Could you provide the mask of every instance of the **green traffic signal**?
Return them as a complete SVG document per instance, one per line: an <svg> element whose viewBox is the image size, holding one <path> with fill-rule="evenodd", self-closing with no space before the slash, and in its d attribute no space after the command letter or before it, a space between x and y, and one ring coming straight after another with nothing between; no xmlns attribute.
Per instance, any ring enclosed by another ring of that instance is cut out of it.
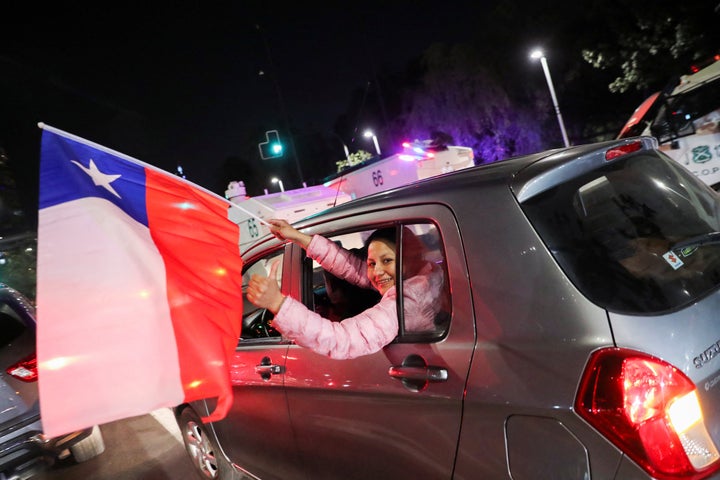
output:
<svg viewBox="0 0 720 480"><path fill-rule="evenodd" d="M284 148L277 130L265 131L265 141L258 144L259 151L262 159L268 159L282 157L283 155Z"/></svg>

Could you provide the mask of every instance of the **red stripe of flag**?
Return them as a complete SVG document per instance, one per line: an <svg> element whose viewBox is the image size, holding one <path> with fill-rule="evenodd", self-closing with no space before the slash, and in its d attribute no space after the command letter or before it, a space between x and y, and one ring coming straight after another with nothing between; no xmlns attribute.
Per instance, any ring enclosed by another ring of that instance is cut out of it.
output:
<svg viewBox="0 0 720 480"><path fill-rule="evenodd" d="M146 168L147 206L148 220L151 236L163 258L166 267L168 300L176 338L182 383L186 401L219 396L217 408L205 421L214 421L223 418L233 402L229 374L229 360L235 350L240 335L242 310L242 261L239 254L239 230L237 225L227 219L229 204L171 176Z"/></svg>

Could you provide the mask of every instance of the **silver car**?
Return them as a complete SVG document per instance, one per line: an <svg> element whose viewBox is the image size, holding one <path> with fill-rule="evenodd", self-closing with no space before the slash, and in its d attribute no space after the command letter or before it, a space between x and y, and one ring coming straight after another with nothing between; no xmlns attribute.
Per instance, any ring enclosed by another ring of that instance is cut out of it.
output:
<svg viewBox="0 0 720 480"><path fill-rule="evenodd" d="M408 226L425 244L427 258L443 269L446 287L434 326L421 331L405 327L413 320L403 314L402 297L398 295L399 336L380 352L350 360L333 360L293 344L271 327L271 313L245 303L243 330L230 368L235 401L226 419L206 425L199 419L214 409L213 399L177 406L176 416L200 478L235 479L575 479L720 479L720 199L718 194L660 151L654 138L639 137L549 151L455 172L343 204L294 225L306 233L326 236L350 249L359 247L370 231L386 226ZM267 236L244 253L244 286L254 272L267 273L273 260L282 259L281 290L324 316L339 321L375 300L351 291L340 295L324 271L297 246Z"/></svg>
<svg viewBox="0 0 720 480"><path fill-rule="evenodd" d="M58 459L70 457L79 462L95 457L104 451L104 441L98 426L53 438L45 436L43 432L38 399L38 375L36 355L36 327L34 306L23 294L0 282L0 367L0 452L0 480L19 480L29 478L44 470Z"/></svg>

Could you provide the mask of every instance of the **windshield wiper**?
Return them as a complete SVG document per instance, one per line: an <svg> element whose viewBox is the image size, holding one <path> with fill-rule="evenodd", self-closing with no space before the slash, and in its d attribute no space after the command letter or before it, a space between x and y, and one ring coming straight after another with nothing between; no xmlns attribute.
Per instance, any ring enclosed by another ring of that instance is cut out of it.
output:
<svg viewBox="0 0 720 480"><path fill-rule="evenodd" d="M682 249L693 247L697 247L710 244L720 244L720 232L714 231L692 237L676 243L670 248L671 251L684 250Z"/></svg>

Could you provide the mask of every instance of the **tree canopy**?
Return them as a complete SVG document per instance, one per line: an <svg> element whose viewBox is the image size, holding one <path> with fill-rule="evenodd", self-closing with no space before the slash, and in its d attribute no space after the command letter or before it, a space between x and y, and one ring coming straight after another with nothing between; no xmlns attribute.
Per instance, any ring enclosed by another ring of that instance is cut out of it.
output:
<svg viewBox="0 0 720 480"><path fill-rule="evenodd" d="M633 89L637 90L658 89L673 75L688 73L691 65L704 62L720 52L720 30L717 25L720 15L720 4L716 1L689 1L685 2L655 1L620 2L622 9L619 15L616 2L595 0L588 5L588 18L602 19L602 28L595 29L586 38L581 52L583 59L599 69L615 70L618 74L608 87L613 92L623 92Z"/></svg>
<svg viewBox="0 0 720 480"><path fill-rule="evenodd" d="M484 68L475 50L464 45L435 45L426 52L422 60L426 69L420 85L406 93L406 112L398 118L398 129L415 139L429 139L444 134L456 144L473 148L478 163L492 162L520 154L533 152L542 148L541 129L531 110L513 101L494 76Z"/></svg>

